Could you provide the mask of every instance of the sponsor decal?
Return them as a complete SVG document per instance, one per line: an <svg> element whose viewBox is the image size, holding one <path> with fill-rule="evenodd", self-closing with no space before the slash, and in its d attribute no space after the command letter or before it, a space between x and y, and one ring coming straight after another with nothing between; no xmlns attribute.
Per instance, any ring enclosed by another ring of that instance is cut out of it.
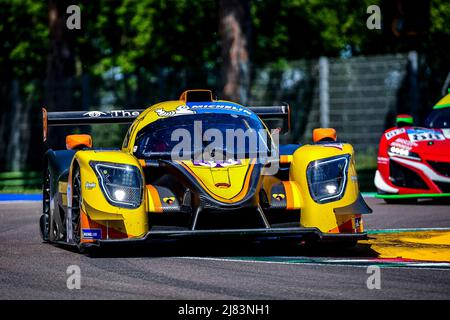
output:
<svg viewBox="0 0 450 320"><path fill-rule="evenodd" d="M409 139L414 142L430 141L439 140L445 140L445 139L444 135L440 132L430 129L408 129L407 132Z"/></svg>
<svg viewBox="0 0 450 320"><path fill-rule="evenodd" d="M161 108L154 111L158 116L163 118L176 116L193 114L200 113L205 110L227 111L227 110L248 115L253 115L253 113L244 107L240 107L232 104L195 104L189 103L191 104L179 105L175 110L169 111L165 110Z"/></svg>
<svg viewBox="0 0 450 320"><path fill-rule="evenodd" d="M107 113L100 111L90 111L85 113L84 112L83 116L92 117L98 117L102 116L107 115Z"/></svg>
<svg viewBox="0 0 450 320"><path fill-rule="evenodd" d="M405 128L398 128L385 133L385 136L387 140L389 140L394 137L398 135L402 134L406 132Z"/></svg>
<svg viewBox="0 0 450 320"><path fill-rule="evenodd" d="M191 104L191 109L209 109L226 110L230 110L241 113L244 113L248 115L252 115L252 112L245 108L230 104L207 104L199 105L193 104L192 106Z"/></svg>
<svg viewBox="0 0 450 320"><path fill-rule="evenodd" d="M112 110L114 111L109 111L110 116L113 117L135 117L139 116L140 112L138 111L117 110Z"/></svg>
<svg viewBox="0 0 450 320"><path fill-rule="evenodd" d="M377 157L377 162L381 164L385 164L389 162L389 158L385 157Z"/></svg>
<svg viewBox="0 0 450 320"><path fill-rule="evenodd" d="M395 148L401 149L404 150L409 151L413 148L410 146L409 146L397 143L396 144L395 142L390 145L390 149Z"/></svg>
<svg viewBox="0 0 450 320"><path fill-rule="evenodd" d="M155 111L159 117L164 117L162 118L168 117L172 117L182 115L195 114L195 111L191 110L191 108L186 105L181 105L176 108L176 109L171 111L167 111L163 109L156 109Z"/></svg>
<svg viewBox="0 0 450 320"><path fill-rule="evenodd" d="M198 166L204 166L214 168L222 168L234 165L242 164L240 160L229 159L225 161L193 161L193 165Z"/></svg>
<svg viewBox="0 0 450 320"><path fill-rule="evenodd" d="M86 182L85 185L85 189L90 190L96 187L96 183L94 182Z"/></svg>
<svg viewBox="0 0 450 320"><path fill-rule="evenodd" d="M134 118L138 116L139 116L140 112L138 111L117 110L112 110L112 111L105 112L101 111L90 111L83 114L83 116L87 117L96 118L104 116L108 116L113 118L118 117L129 117Z"/></svg>
<svg viewBox="0 0 450 320"><path fill-rule="evenodd" d="M445 137L445 138L450 139L450 129L441 129L443 134Z"/></svg>
<svg viewBox="0 0 450 320"><path fill-rule="evenodd" d="M100 239L102 238L102 234L101 229L82 229L82 238L85 239L95 240Z"/></svg>
<svg viewBox="0 0 450 320"><path fill-rule="evenodd" d="M393 146L407 149L409 150L413 148L418 146L418 144L409 140L402 138L398 138L390 144Z"/></svg>
<svg viewBox="0 0 450 320"><path fill-rule="evenodd" d="M403 147L399 148L394 146L391 146L388 151L388 154L391 156L396 156L398 155L407 157L408 155L409 157L409 149Z"/></svg>

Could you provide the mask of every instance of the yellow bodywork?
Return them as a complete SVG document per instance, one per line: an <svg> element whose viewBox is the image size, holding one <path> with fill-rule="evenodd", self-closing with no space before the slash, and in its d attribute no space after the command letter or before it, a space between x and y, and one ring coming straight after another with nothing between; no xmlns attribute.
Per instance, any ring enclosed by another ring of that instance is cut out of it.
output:
<svg viewBox="0 0 450 320"><path fill-rule="evenodd" d="M344 232L354 233L363 231L362 223L355 224L355 218L361 219L359 215L336 215L333 209L347 206L353 203L358 199L359 193L354 163L353 148L348 144L341 144L341 148L319 145L303 145L293 155L281 156L280 163L290 163L289 181L282 181L272 176L263 176L262 181L262 188L268 192L273 184L282 183L286 192L279 195L268 195L286 199L286 210L300 210L299 227L315 227L326 233L340 233L343 225L352 226ZM133 150L137 134L140 130L149 124L174 112L187 112L184 108L185 102L178 100L159 103L149 108L138 116L129 129L120 151L102 151L84 150L76 152L71 168L75 165L79 166L81 175L82 201L81 214L82 228L102 228L103 239L114 238L141 238L149 232L148 212L162 212L162 206L156 190L152 185L146 185L143 189L143 200L140 206L134 209L123 208L112 205L106 200L95 172L89 163L93 161L126 164L137 167L143 175L142 162L133 155ZM239 201L246 195L248 187L250 174L255 164L255 160L245 159L238 163L225 168L215 168L196 166L190 161L179 162L204 188L206 192L216 199L224 203L231 203ZM308 187L306 172L308 164L313 161L346 154L351 156L348 170L347 185L344 196L340 200L322 204L317 203L311 198ZM68 191L71 187L72 180L70 171ZM92 240L82 239L81 242L91 242Z"/></svg>
<svg viewBox="0 0 450 320"><path fill-rule="evenodd" d="M72 166L76 163L80 167L81 185L83 198L81 210L82 214L86 215L85 220L82 219L82 228L100 228L105 229L103 232L106 236L110 234L115 235L115 237L142 237L148 232L147 201L147 194L143 191L143 200L140 206L134 209L123 208L112 205L107 201L102 191L96 174L90 164L91 161L127 164L138 167L142 174L142 169L137 159L133 156L124 152L118 151L80 151L75 154ZM71 181L71 175L68 180ZM89 223L88 227L85 222ZM91 186L95 184L95 188Z"/></svg>
<svg viewBox="0 0 450 320"><path fill-rule="evenodd" d="M339 233L339 227L345 223L352 223L352 229L356 232L363 232L362 225L355 227L355 215L335 215L334 209L350 205L358 199L359 191L356 172L354 162L354 152L352 146L348 144L342 144L341 149L332 146L314 145L305 145L296 150L293 156L290 169L290 180L295 181L299 186L301 202L302 203L300 224L305 227L318 227L322 232ZM307 167L310 162L317 160L324 159L345 154L351 155L347 178L347 185L342 199L328 203L320 204L315 202L310 195L308 185L306 174Z"/></svg>
<svg viewBox="0 0 450 320"><path fill-rule="evenodd" d="M183 161L182 164L203 187L208 194L217 200L227 203L231 203L239 201L247 194L249 181L255 160L243 159L241 163L224 168L212 168L204 166L196 166L190 161Z"/></svg>
<svg viewBox="0 0 450 320"><path fill-rule="evenodd" d="M145 127L151 123L165 116L159 116L156 110L161 110L166 113L175 112L182 112L185 102L180 100L175 100L173 101L168 101L159 103L152 106L147 109L140 114L133 123L130 127L126 137L122 146L122 150L125 152L131 153L134 146L136 137L138 132Z"/></svg>

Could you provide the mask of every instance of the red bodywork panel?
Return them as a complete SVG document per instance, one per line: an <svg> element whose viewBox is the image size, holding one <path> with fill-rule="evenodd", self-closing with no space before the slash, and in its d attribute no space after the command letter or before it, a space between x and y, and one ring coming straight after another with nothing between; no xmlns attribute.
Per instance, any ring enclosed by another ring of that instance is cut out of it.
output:
<svg viewBox="0 0 450 320"><path fill-rule="evenodd" d="M378 170L382 178L387 185L398 190L397 194L425 194L448 193L449 191L442 190L435 182L437 181L450 187L450 173L448 168L450 168L450 129L433 129L410 126L404 127L394 127L385 131L380 141L377 162L378 166ZM413 171L424 181L424 188L413 188L401 186L395 182L390 171L390 162L392 161ZM430 162L438 162L436 166L431 166Z"/></svg>

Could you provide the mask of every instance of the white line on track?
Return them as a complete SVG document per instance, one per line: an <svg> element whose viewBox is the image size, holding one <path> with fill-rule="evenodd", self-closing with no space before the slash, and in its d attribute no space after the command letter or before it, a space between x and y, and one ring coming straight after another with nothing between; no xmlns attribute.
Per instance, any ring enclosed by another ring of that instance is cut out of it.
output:
<svg viewBox="0 0 450 320"><path fill-rule="evenodd" d="M324 266L345 267L366 268L370 265L378 265L382 268L398 269L402 268L411 269L436 270L445 271L450 271L450 263L417 262L396 262L388 261L384 262L379 260L361 259L342 260L338 259L323 259L324 263L305 261L299 262L277 261L272 261L262 260L223 258L201 257L175 257L173 258L209 261L230 262L253 263L288 265L303 265ZM290 260L297 259L312 259L305 257L289 257ZM351 264L354 263L360 263L363 262L366 264Z"/></svg>
<svg viewBox="0 0 450 320"><path fill-rule="evenodd" d="M450 227L434 227L428 228L424 227L426 228L402 228L382 229L368 229L365 231L369 233L367 234L384 233L388 233L407 232L411 232L432 231L450 231Z"/></svg>

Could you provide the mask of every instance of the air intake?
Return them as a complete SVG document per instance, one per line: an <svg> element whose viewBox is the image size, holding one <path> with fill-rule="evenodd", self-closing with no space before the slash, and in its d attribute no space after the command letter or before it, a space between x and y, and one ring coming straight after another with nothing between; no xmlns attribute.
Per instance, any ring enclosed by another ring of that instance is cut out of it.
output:
<svg viewBox="0 0 450 320"><path fill-rule="evenodd" d="M182 93L180 97L180 100L186 102L212 102L213 100L213 95L211 90L200 89L196 89L194 90L187 90Z"/></svg>

